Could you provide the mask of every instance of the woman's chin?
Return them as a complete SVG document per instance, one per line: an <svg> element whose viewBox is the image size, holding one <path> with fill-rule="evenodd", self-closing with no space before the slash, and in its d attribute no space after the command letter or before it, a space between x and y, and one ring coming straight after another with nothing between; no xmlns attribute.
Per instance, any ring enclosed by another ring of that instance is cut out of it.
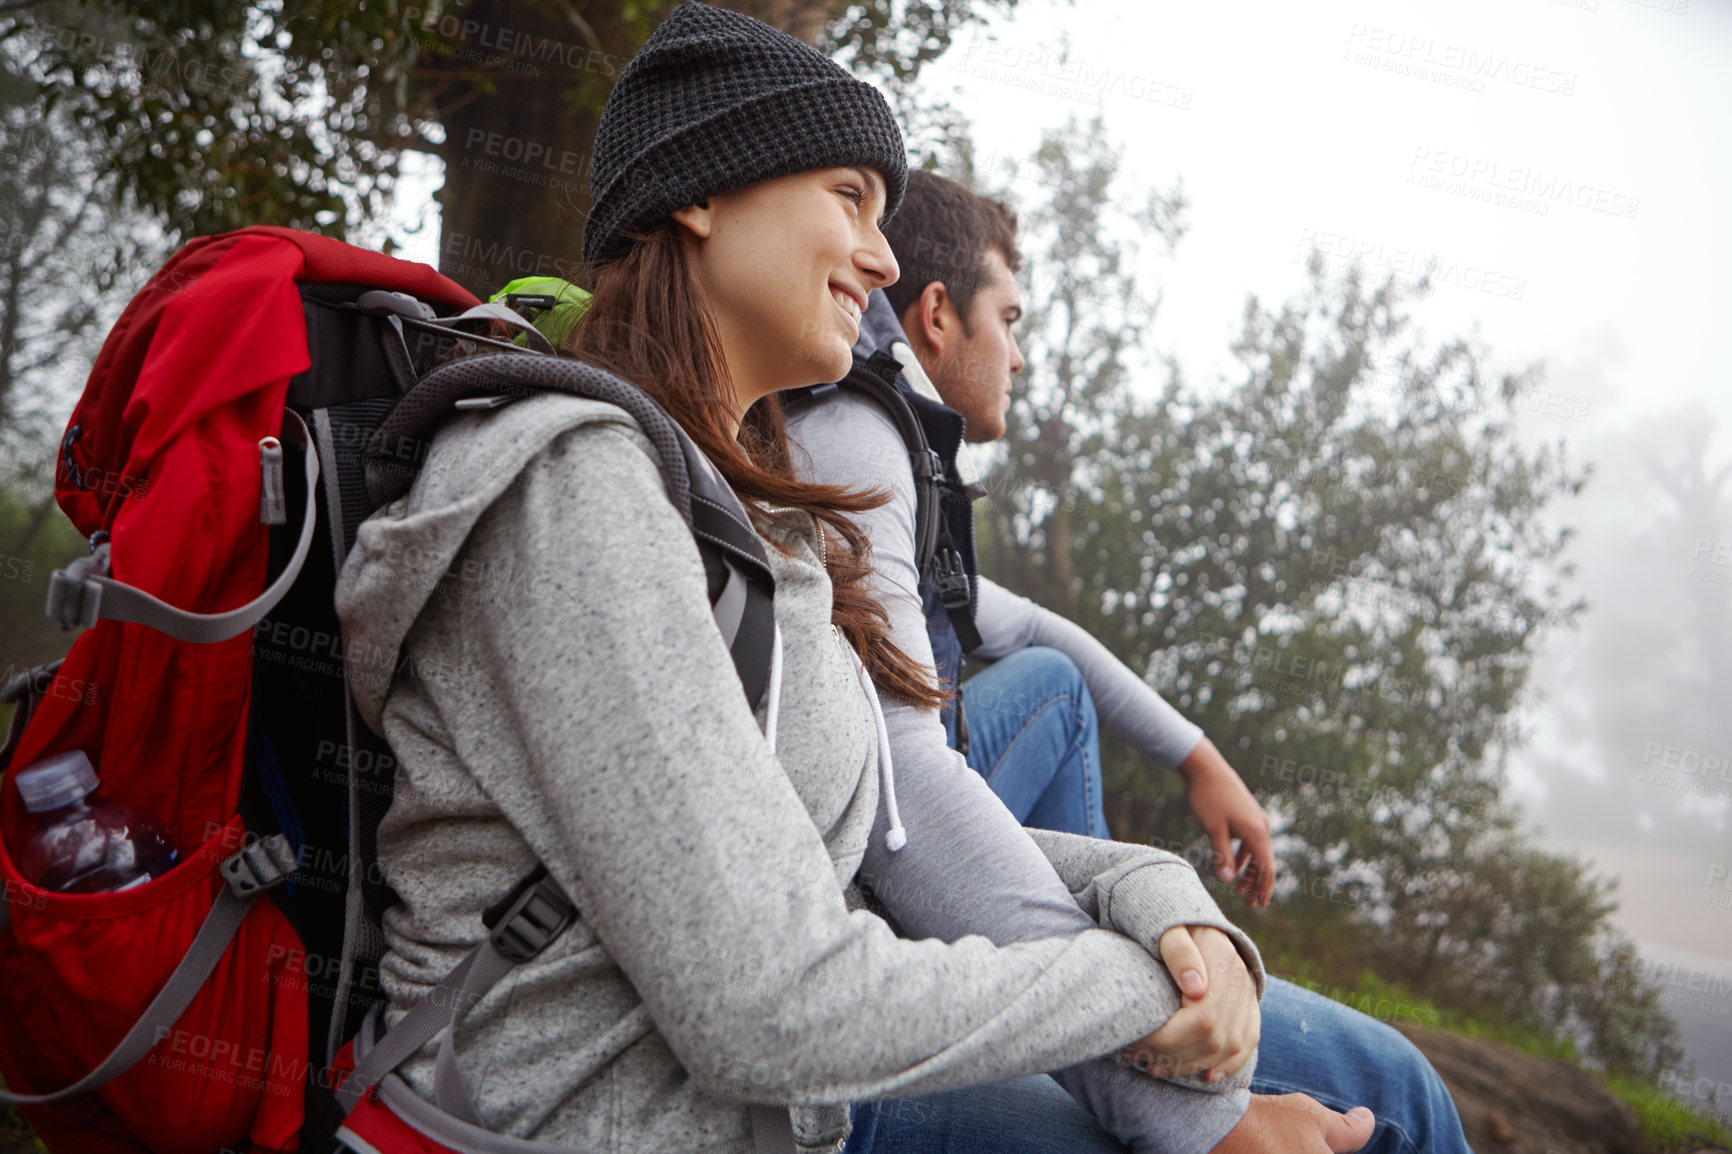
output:
<svg viewBox="0 0 1732 1154"><path fill-rule="evenodd" d="M828 383L842 380L852 366L852 346L839 336L833 339L820 342L809 342L802 345L797 380L785 387L798 387Z"/></svg>

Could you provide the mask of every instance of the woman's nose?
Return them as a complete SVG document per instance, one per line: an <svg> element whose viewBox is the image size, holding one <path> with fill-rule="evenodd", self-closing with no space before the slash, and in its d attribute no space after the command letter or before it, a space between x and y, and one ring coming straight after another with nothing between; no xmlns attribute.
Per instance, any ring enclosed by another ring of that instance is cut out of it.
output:
<svg viewBox="0 0 1732 1154"><path fill-rule="evenodd" d="M887 239L874 228L874 240L856 253L856 265L868 279L870 288L883 288L895 283L900 275L899 266Z"/></svg>

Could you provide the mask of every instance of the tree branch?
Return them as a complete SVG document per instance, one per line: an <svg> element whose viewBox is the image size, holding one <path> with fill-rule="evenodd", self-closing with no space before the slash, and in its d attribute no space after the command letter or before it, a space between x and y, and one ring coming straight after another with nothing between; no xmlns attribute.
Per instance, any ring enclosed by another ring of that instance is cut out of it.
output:
<svg viewBox="0 0 1732 1154"><path fill-rule="evenodd" d="M559 5L563 9L568 20L578 30L592 50L599 55L606 55L602 43L591 25L579 12L570 0L558 0Z"/></svg>

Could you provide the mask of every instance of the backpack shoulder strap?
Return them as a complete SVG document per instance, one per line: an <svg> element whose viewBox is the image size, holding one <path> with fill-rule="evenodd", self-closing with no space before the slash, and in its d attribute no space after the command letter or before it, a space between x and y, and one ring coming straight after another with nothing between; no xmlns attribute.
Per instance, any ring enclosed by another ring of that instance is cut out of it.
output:
<svg viewBox="0 0 1732 1154"><path fill-rule="evenodd" d="M937 549L941 516L940 487L943 475L943 462L932 448L911 405L894 383L902 365L891 355L880 350L867 358L856 357L848 374L838 382L789 391L786 402L800 407L818 403L845 390L872 399L891 417L908 453L915 481L916 513L915 523L916 571L923 590Z"/></svg>
<svg viewBox="0 0 1732 1154"><path fill-rule="evenodd" d="M439 424L459 410L492 408L543 391L604 401L627 411L654 446L669 487L670 499L692 532L705 563L712 606L749 702L755 710L769 690L774 642L773 579L764 549L731 487L673 419L642 390L604 369L569 357L515 351L479 355L447 363L429 371L409 389L375 431L364 454L367 490L375 508L407 492L412 477L392 463L401 444L431 439Z"/></svg>

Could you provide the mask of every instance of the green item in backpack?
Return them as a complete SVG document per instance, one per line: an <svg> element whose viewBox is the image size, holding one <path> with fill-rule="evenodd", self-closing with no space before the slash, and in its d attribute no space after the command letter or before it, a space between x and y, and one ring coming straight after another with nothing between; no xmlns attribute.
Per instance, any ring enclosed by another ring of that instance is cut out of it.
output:
<svg viewBox="0 0 1732 1154"><path fill-rule="evenodd" d="M592 294L567 281L556 277L532 276L511 281L491 297L490 301L500 302L524 316L557 347L561 347L588 310ZM527 346L527 334L519 332L514 338L515 343Z"/></svg>

